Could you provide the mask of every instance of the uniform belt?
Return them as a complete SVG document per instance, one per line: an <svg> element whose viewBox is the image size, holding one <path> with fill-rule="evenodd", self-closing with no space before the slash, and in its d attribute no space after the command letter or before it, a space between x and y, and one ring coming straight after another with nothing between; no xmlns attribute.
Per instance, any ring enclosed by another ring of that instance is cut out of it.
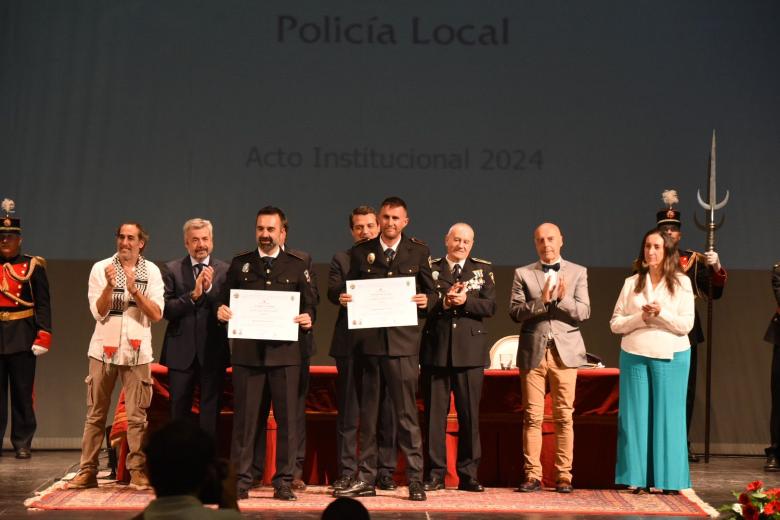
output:
<svg viewBox="0 0 780 520"><path fill-rule="evenodd" d="M28 309L23 311L0 311L0 321L10 321L22 319L29 318L34 316L34 309Z"/></svg>

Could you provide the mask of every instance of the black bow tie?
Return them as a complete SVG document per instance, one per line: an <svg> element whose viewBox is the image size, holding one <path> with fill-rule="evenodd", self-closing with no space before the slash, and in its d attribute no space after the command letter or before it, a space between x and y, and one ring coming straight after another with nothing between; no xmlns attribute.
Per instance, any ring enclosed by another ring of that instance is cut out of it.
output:
<svg viewBox="0 0 780 520"><path fill-rule="evenodd" d="M542 268L545 273L551 270L558 272L560 268L560 263L556 263L554 264L542 264Z"/></svg>

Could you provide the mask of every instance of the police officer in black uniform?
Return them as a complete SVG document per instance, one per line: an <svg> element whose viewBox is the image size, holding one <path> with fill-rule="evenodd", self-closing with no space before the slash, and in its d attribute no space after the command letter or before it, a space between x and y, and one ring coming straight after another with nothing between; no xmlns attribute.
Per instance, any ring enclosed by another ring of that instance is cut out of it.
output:
<svg viewBox="0 0 780 520"><path fill-rule="evenodd" d="M361 392L360 433L360 452L358 477L349 488L334 491L334 496L372 496L376 494L374 484L377 473L377 455L376 430L382 377L386 380L393 404L398 428L398 444L406 456L410 500L420 501L427 500L422 482L423 463L422 444L416 398L419 374L420 325L378 328L352 330L352 338L364 361ZM354 245L350 255L350 271L347 280L372 279L402 276L415 278L416 294L412 297L418 308L418 316L424 318L430 305L434 304L436 295L431 272L429 249L422 241L404 236L402 232L409 220L405 201L397 197L390 197L381 203L379 218L381 231L379 237Z"/></svg>
<svg viewBox="0 0 780 520"><path fill-rule="evenodd" d="M346 303L342 301L344 286L350 271L350 249L335 254L331 260L328 283L328 299L334 304L339 305L339 313L335 324L329 355L335 358L338 375L337 380L337 400L338 412L336 437L337 441L337 459L339 467L339 476L332 484L333 489L345 489L351 486L357 474L359 411L359 402L362 356L355 350L348 327ZM379 419L377 427L378 472L375 486L383 490L392 490L397 487L393 479L397 461L396 434L394 413L384 379L380 392ZM352 211L349 217L350 232L355 243L374 238L378 235L379 229L376 211L368 206L359 206Z"/></svg>
<svg viewBox="0 0 780 520"><path fill-rule="evenodd" d="M446 427L450 404L450 393L453 391L458 422L458 444L456 468L459 479L458 490L481 492L485 490L476 477L481 457L481 445L479 431L479 410L485 367L489 366L489 345L485 319L494 315L496 309L494 276L490 262L469 256L474 242L474 231L468 224L458 223L451 227L445 239L447 253L444 258L433 260L433 275L436 282L437 299L426 321L421 348L422 384L427 430L427 450L429 461L424 489L428 491L444 489L447 468L446 451Z"/></svg>
<svg viewBox="0 0 780 520"><path fill-rule="evenodd" d="M767 458L763 469L768 472L775 472L780 471L780 261L774 265L771 282L774 295L777 305L775 312L764 337L765 341L774 345L773 350L771 374L771 399L772 403L770 421L771 446L765 449Z"/></svg>
<svg viewBox="0 0 780 520"><path fill-rule="evenodd" d="M10 440L16 452L16 458L28 460L31 456L31 444L37 425L33 405L33 388L37 356L48 352L51 344L51 311L48 281L43 258L20 253L22 241L20 219L10 216L14 211L14 202L5 198L2 202L3 216L0 220L0 443L4 435L8 420L8 391L10 387L12 421Z"/></svg>
<svg viewBox="0 0 780 520"><path fill-rule="evenodd" d="M699 253L692 250L685 250L679 247L681 236L681 213L672 206L678 202L677 192L673 190L668 190L663 193L663 199L667 207L657 213L657 228L665 234L670 236L678 246L681 270L690 278L695 297L707 300L711 289L713 300L721 298L727 278L727 273L720 263L719 255L714 251ZM691 359L687 392L686 413L688 432L691 428L696 389L697 363L697 345L703 343L705 339L698 311L696 311L694 325L689 334L689 338L691 345ZM690 462L699 462L699 457L693 452L689 440L688 445L688 457Z"/></svg>
<svg viewBox="0 0 780 520"><path fill-rule="evenodd" d="M298 444L296 426L301 353L300 341L305 334L310 334L315 315L315 298L311 285L311 278L304 259L281 249L283 212L278 208L267 206L258 211L255 232L259 248L234 257L230 266L221 299L223 304L218 311L220 321L228 321L232 315L229 307L230 289L300 291L300 313L294 319L300 325L298 341L282 341L239 339L232 339L231 360L233 367L234 403L235 409L231 457L237 473L237 491L239 499L247 498L252 482L251 470L259 424L265 424L267 417L259 417L264 392L269 392L277 425L276 472L272 479L274 498L285 500L297 500L291 487Z"/></svg>

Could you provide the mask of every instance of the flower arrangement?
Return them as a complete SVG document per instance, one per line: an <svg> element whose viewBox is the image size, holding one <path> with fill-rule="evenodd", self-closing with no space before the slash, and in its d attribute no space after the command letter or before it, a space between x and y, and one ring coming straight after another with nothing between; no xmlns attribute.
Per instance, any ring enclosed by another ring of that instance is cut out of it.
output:
<svg viewBox="0 0 780 520"><path fill-rule="evenodd" d="M755 481L748 484L742 493L732 492L738 501L732 504L726 504L721 507L719 511L727 513L723 518L732 519L761 520L766 519L780 520L780 488L764 489L764 485L762 481Z"/></svg>

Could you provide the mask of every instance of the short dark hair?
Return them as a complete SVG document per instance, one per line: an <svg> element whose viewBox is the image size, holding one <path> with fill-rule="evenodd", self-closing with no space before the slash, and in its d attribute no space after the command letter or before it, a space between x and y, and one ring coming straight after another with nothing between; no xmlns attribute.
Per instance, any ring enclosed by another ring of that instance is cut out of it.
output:
<svg viewBox="0 0 780 520"><path fill-rule="evenodd" d="M340 497L331 502L325 509L321 516L321 520L370 520L370 515L366 507L359 501L355 499L347 497Z"/></svg>
<svg viewBox="0 0 780 520"><path fill-rule="evenodd" d="M139 240L144 241L144 246L139 249L142 254L149 242L150 235L149 234L140 223L133 221L127 221L120 224L117 228L115 235L116 238L118 238L120 234L122 227L128 225L133 225L138 229L139 233Z"/></svg>
<svg viewBox="0 0 780 520"><path fill-rule="evenodd" d="M288 229L288 221L284 211L277 207L271 206L270 205L262 208L258 211L256 218L262 215L277 215L280 219L282 227L286 232Z"/></svg>
<svg viewBox="0 0 780 520"><path fill-rule="evenodd" d="M383 200L380 206L380 211L382 207L388 206L392 208L397 207L401 207L408 212L407 206L404 200L399 197L395 196L391 196Z"/></svg>
<svg viewBox="0 0 780 520"><path fill-rule="evenodd" d="M373 214L376 218L376 211L373 207L366 205L362 205L353 209L349 217L349 226L351 230L353 226L353 217L357 215L364 215Z"/></svg>
<svg viewBox="0 0 780 520"><path fill-rule="evenodd" d="M157 497L192 494L200 491L208 479L210 468L215 464L215 444L211 436L190 420L179 419L170 422L158 430L150 434L145 449L148 477Z"/></svg>

